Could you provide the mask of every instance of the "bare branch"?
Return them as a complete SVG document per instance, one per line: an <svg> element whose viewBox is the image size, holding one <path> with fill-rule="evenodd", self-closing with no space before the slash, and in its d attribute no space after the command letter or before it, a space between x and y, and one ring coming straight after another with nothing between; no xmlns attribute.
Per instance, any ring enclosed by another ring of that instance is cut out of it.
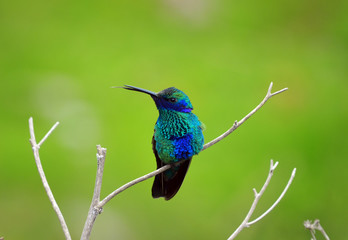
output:
<svg viewBox="0 0 348 240"><path fill-rule="evenodd" d="M330 240L329 236L328 236L323 228L320 223L319 219L315 219L313 223L309 220L306 220L304 223L305 228L309 230L311 234L313 240L316 240L315 234L315 230L316 230L320 231L326 240Z"/></svg>
<svg viewBox="0 0 348 240"><path fill-rule="evenodd" d="M253 190L255 195L255 199L251 206L251 207L245 218L242 223L235 231L230 237L228 240L234 239L242 230L243 228L248 227L248 222L255 209L257 204L263 193L267 187L270 181L273 174L273 172L275 168L273 164L273 160L270 161L271 164L269 173L265 183L264 184L259 193L258 194L255 188Z"/></svg>
<svg viewBox="0 0 348 240"><path fill-rule="evenodd" d="M226 137L239 127L241 125L249 118L255 113L272 97L289 89L287 88L285 88L274 93L271 93L273 83L271 82L267 93L265 97L259 105L248 114L241 120L239 122L237 121L234 122L233 126L224 133L218 137L208 143L206 143L203 147L202 151L210 147L220 141Z"/></svg>
<svg viewBox="0 0 348 240"><path fill-rule="evenodd" d="M249 227L253 224L257 222L267 215L270 211L271 212L280 201L283 197L287 191L295 176L296 170L296 168L293 170L290 178L288 182L288 183L280 196L272 206L264 213L261 216L250 222L249 221L249 220L253 213L261 197L269 184L270 181L273 175L273 173L278 164L278 162L277 161L274 165L272 159L271 161L270 168L268 176L264 184L259 193L258 194L255 188L253 189L255 196L255 198L248 213L242 223L228 239L229 240L231 240L235 238L244 228Z"/></svg>
<svg viewBox="0 0 348 240"><path fill-rule="evenodd" d="M272 211L284 196L291 184L295 176L296 172L296 168L294 168L292 172L291 176L286 186L283 191L279 197L269 209L256 219L250 222L249 221L249 226L257 222L267 215L268 213Z"/></svg>
<svg viewBox="0 0 348 240"><path fill-rule="evenodd" d="M150 173L129 182L117 189L111 193L100 202L100 192L102 180L103 172L105 161L106 149L101 147L100 145L97 145L97 149L98 151L97 155L98 163L98 167L94 192L93 198L85 224L81 237L81 240L89 240L90 236L94 223L97 217L102 211L103 206L110 201L114 197L128 188L136 184L146 180L171 168L171 165L166 165Z"/></svg>
<svg viewBox="0 0 348 240"><path fill-rule="evenodd" d="M36 139L35 137L33 121L32 117L29 118L29 123L30 137L31 135L30 141L33 151L35 160L39 174L43 184L45 190L54 210L56 213L59 220L64 233L65 237L67 240L71 240L71 237L67 226L63 216L55 199L49 185L47 180L43 169L42 166L39 154L39 150L40 146L47 138L57 126L59 123L57 122L45 136L40 142L39 144L36 143Z"/></svg>
<svg viewBox="0 0 348 240"><path fill-rule="evenodd" d="M316 240L315 234L315 230L313 226L312 225L311 221L310 220L306 220L304 223L305 228L309 230L311 234L312 237L311 240Z"/></svg>
<svg viewBox="0 0 348 240"><path fill-rule="evenodd" d="M38 146L41 147L41 146L48 137L55 129L59 124L59 122L56 122L52 127L42 139L39 143Z"/></svg>
<svg viewBox="0 0 348 240"><path fill-rule="evenodd" d="M102 183L103 172L105 163L106 153L107 148L103 148L99 145L97 145L97 166L98 164L97 170L95 186L92 201L85 224L81 237L81 240L84 239L89 239L90 237L91 231L92 229L97 216L102 212L102 208L96 208L99 203L100 199L100 195Z"/></svg>
<svg viewBox="0 0 348 240"><path fill-rule="evenodd" d="M124 185L117 189L106 197L99 203L98 207L102 207L109 201L114 197L128 188L136 184L146 180L159 174L171 168L171 165L166 165L150 173L136 179Z"/></svg>

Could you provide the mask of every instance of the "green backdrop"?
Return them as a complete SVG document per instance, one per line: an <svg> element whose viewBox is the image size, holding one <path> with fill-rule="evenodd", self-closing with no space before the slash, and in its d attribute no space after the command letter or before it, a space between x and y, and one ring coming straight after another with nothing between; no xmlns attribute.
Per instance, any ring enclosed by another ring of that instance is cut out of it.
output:
<svg viewBox="0 0 348 240"><path fill-rule="evenodd" d="M331 239L344 239L347 235L345 228L348 220L347 196L348 150L347 143L348 1L259 1L255 0L243 1L212 0L102 1L9 1L1 0L0 5L0 78L1 82L0 117L0 235L9 240L24 239L63 239L63 234L40 181L29 142L28 118L33 115L37 138L41 138L57 120L61 124L43 145L40 152L48 180L69 226L73 239L79 239L92 196L96 167L96 143L108 148L102 191L103 196L125 183L155 169L155 161L151 148L153 128L158 114L154 104L148 96L109 87L127 84L158 91L173 85L188 94L194 107L194 112L207 127L204 133L206 141L212 140L230 127L236 119L240 120L262 100L272 80L275 91L288 86L288 91L271 99L263 108L228 138L195 157L181 190L173 200L152 199L150 192L152 180L136 185L108 203L97 220L91 239L226 239L237 227L245 216L254 197L252 188L260 189L267 175L270 158L280 162L271 183L255 212L255 216L263 212L276 200L286 183L293 168L297 166L297 175L287 194L274 211L261 221L240 234L239 239L310 239L310 234L303 226L303 220L319 218Z"/></svg>

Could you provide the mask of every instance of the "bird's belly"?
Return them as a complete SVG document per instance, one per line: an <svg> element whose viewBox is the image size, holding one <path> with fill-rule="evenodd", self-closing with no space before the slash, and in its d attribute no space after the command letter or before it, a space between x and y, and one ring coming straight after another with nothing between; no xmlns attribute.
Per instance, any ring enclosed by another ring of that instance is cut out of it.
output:
<svg viewBox="0 0 348 240"><path fill-rule="evenodd" d="M167 164L176 162L182 160L191 158L194 154L198 154L193 150L195 149L193 145L192 144L194 143L192 134L188 134L184 136L179 138L172 139L172 140L164 138L160 138L156 139L156 149L160 159L165 163Z"/></svg>

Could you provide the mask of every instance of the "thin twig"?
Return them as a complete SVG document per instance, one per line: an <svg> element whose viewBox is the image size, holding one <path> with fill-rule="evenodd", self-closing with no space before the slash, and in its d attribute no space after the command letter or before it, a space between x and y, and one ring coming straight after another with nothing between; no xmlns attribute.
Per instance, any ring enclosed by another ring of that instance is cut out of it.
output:
<svg viewBox="0 0 348 240"><path fill-rule="evenodd" d="M99 205L100 199L100 194L101 190L103 173L105 162L106 152L106 148L103 148L99 145L97 145L97 163L98 163L95 186L92 201L85 224L81 237L81 240L89 239L91 232L92 229L97 216L101 213L102 209L103 208L97 208L98 203Z"/></svg>
<svg viewBox="0 0 348 240"><path fill-rule="evenodd" d="M232 127L229 129L224 133L218 137L208 143L206 143L203 147L202 151L210 147L220 141L226 137L234 131L256 112L272 97L289 89L287 88L285 88L278 91L274 93L271 92L272 90L273 83L271 82L266 95L265 97L260 104L242 119L239 121L235 121Z"/></svg>
<svg viewBox="0 0 348 240"><path fill-rule="evenodd" d="M279 197L270 208L266 211L260 216L254 220L249 222L249 226L257 222L267 215L270 211L271 212L284 196L291 184L295 176L296 172L296 168L294 168L292 172L291 176L286 186L283 191Z"/></svg>
<svg viewBox="0 0 348 240"><path fill-rule="evenodd" d="M240 225L235 231L227 240L231 240L235 238L244 228L249 227L266 216L269 212L273 210L276 205L278 204L283 197L287 191L295 176L296 170L296 168L293 170L290 178L288 182L288 183L280 196L274 204L264 213L259 217L254 220L249 222L249 220L253 213L261 197L269 184L270 181L273 175L273 173L278 164L278 162L277 161L274 165L272 159L271 161L270 168L268 176L264 184L259 193L258 194L255 188L253 189L255 196L255 198L248 213L243 221Z"/></svg>
<svg viewBox="0 0 348 240"><path fill-rule="evenodd" d="M56 122L52 127L42 139L39 143L38 146L38 147L42 147L41 146L46 140L55 129L59 124L59 122Z"/></svg>
<svg viewBox="0 0 348 240"><path fill-rule="evenodd" d="M315 230L316 230L320 231L326 240L330 240L329 236L327 234L321 225L319 219L315 219L313 223L309 220L306 220L304 223L305 228L309 230L311 234L313 240L316 240L315 234Z"/></svg>
<svg viewBox="0 0 348 240"><path fill-rule="evenodd" d="M166 165L150 173L145 175L125 184L119 188L117 189L102 200L98 205L98 207L102 207L114 197L128 188L136 184L146 180L159 174L171 168L171 165Z"/></svg>
<svg viewBox="0 0 348 240"><path fill-rule="evenodd" d="M42 166L39 154L39 149L40 147L47 138L58 125L58 121L50 130L41 141L37 145L36 141L34 129L33 120L31 116L29 119L29 123L30 137L31 135L30 141L33 151L35 160L39 174L43 184L45 190L51 203L53 208L56 213L64 233L65 237L67 240L71 240L71 237L66 223L57 203L54 197L47 180L43 169Z"/></svg>
<svg viewBox="0 0 348 240"><path fill-rule="evenodd" d="M171 165L166 165L161 168L154 171L150 173L136 179L122 186L111 193L100 202L100 194L102 179L106 153L106 149L101 147L100 145L97 145L97 149L98 153L97 154L98 166L95 187L91 205L88 214L83 231L81 236L81 240L89 240L90 236L93 226L97 217L102 211L103 206L108 202L114 197L128 188L134 185L154 176L171 168Z"/></svg>

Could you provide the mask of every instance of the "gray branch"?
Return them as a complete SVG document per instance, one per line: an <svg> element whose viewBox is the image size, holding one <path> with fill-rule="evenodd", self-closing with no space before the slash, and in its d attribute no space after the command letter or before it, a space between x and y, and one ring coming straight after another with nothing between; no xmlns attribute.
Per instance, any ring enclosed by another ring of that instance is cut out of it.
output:
<svg viewBox="0 0 348 240"><path fill-rule="evenodd" d="M56 213L60 223L66 239L71 240L71 237L66 223L57 203L54 197L47 180L42 166L39 154L39 151L40 147L57 126L58 126L59 122L55 123L54 125L43 138L39 143L40 144L37 144L34 131L34 129L33 120L31 116L29 119L30 141L34 155L36 165L42 182L45 190L54 210Z"/></svg>
<svg viewBox="0 0 348 240"><path fill-rule="evenodd" d="M90 236L94 223L97 217L102 211L104 205L117 195L125 190L130 187L134 185L150 178L154 176L171 168L171 166L167 165L150 173L136 179L122 186L111 193L100 202L100 194L104 165L105 161L106 149L101 147L100 145L97 145L97 149L98 153L97 154L98 166L96 180L92 202L90 208L85 224L81 237L81 240L89 240Z"/></svg>
<svg viewBox="0 0 348 240"><path fill-rule="evenodd" d="M296 170L296 168L293 169L291 176L285 188L279 197L276 201L270 208L257 218L253 221L249 221L261 197L265 191L270 182L271 179L273 175L273 173L278 164L278 162L274 163L273 165L273 160L271 160L270 168L268 176L264 184L259 193L257 192L255 188L253 189L255 196L255 198L248 213L243 221L240 225L235 231L227 240L231 240L235 238L244 228L249 227L257 222L263 218L269 213L271 212L284 196L292 182L295 176Z"/></svg>
<svg viewBox="0 0 348 240"><path fill-rule="evenodd" d="M136 184L146 180L159 174L171 168L171 165L166 165L150 173L140 177L125 184L111 193L101 201L100 202L97 206L99 208L101 208L114 197L128 188Z"/></svg>
<svg viewBox="0 0 348 240"><path fill-rule="evenodd" d="M304 223L305 228L309 230L311 234L312 238L312 240L316 240L315 234L315 230L316 230L320 231L326 240L330 240L329 236L328 236L323 228L320 223L319 219L315 219L313 223L309 220L306 220Z"/></svg>
<svg viewBox="0 0 348 240"><path fill-rule="evenodd" d="M106 153L107 148L103 148L99 145L97 145L97 171L94 192L91 205L88 214L83 231L81 237L81 239L89 239L91 232L92 229L97 216L102 212L102 208L95 207L99 204L100 200L100 194L101 190L103 173L105 161Z"/></svg>
<svg viewBox="0 0 348 240"><path fill-rule="evenodd" d="M273 85L273 83L271 82L266 95L259 105L255 108L248 114L242 119L239 121L236 120L230 129L229 129L224 133L218 137L208 143L205 144L202 150L202 151L210 147L220 141L226 137L234 131L240 126L255 113L272 97L289 89L287 88L285 88L273 93L271 93Z"/></svg>

